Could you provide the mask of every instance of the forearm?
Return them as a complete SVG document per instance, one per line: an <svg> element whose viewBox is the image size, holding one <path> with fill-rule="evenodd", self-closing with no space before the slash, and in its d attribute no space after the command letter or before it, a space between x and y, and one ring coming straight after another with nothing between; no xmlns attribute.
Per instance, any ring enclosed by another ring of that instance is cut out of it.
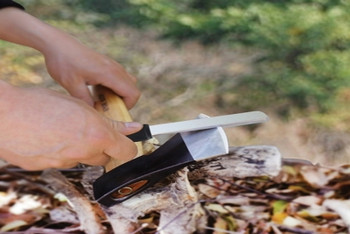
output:
<svg viewBox="0 0 350 234"><path fill-rule="evenodd" d="M39 51L44 55L47 69L50 75L60 84L73 96L83 100L93 107L94 101L86 85L94 85L101 84L111 89L124 100L128 108L133 107L140 96L140 92L136 86L136 78L129 74L119 63L108 57L100 54L85 46L70 35L43 22L20 9L13 7L7 7L0 10L0 39L34 48Z"/></svg>
<svg viewBox="0 0 350 234"><path fill-rule="evenodd" d="M0 116L3 116L7 114L7 112L11 111L11 94L13 87L12 85L0 79ZM1 134L0 137L1 139ZM0 156L1 158L1 154Z"/></svg>
<svg viewBox="0 0 350 234"><path fill-rule="evenodd" d="M58 42L67 40L72 41L71 36L47 24L32 16L24 11L17 8L11 7L0 9L0 39L19 44L31 47L45 54L50 53L50 48L52 48L52 44L54 41Z"/></svg>

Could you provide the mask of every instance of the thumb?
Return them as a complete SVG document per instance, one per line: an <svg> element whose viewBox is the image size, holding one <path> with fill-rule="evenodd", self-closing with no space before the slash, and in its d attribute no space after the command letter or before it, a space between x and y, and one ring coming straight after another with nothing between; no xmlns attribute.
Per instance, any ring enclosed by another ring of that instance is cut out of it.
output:
<svg viewBox="0 0 350 234"><path fill-rule="evenodd" d="M115 134L116 136L116 141L114 142L108 147L104 150L104 153L109 156L123 161L128 161L134 158L137 154L137 148L135 143L125 136L121 134Z"/></svg>
<svg viewBox="0 0 350 234"><path fill-rule="evenodd" d="M117 121L104 117L105 121L115 130L124 135L128 135L137 132L142 129L143 125L141 123L135 122L125 122Z"/></svg>

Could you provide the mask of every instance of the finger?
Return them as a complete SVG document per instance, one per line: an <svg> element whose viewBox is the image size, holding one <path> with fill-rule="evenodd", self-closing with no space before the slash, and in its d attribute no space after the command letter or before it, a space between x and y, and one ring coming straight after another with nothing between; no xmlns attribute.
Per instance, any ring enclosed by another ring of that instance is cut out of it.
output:
<svg viewBox="0 0 350 234"><path fill-rule="evenodd" d="M126 71L125 71L130 80L132 80L135 84L137 82L137 78Z"/></svg>
<svg viewBox="0 0 350 234"><path fill-rule="evenodd" d="M94 101L89 90L87 85L83 84L73 86L65 87L70 94L72 96L82 100L86 102L88 105L93 106L94 106Z"/></svg>
<svg viewBox="0 0 350 234"><path fill-rule="evenodd" d="M118 128L120 133L124 135L127 135L135 133L139 131L143 128L143 125L141 123L137 122L118 122Z"/></svg>
<svg viewBox="0 0 350 234"><path fill-rule="evenodd" d="M80 161L80 163L81 163L93 166L101 166L107 164L110 159L110 156L109 156L104 153L100 154L98 154L91 158L85 159Z"/></svg>
<svg viewBox="0 0 350 234"><path fill-rule="evenodd" d="M114 67L114 74L118 76L116 77L124 77L130 80L135 83L137 82L137 79L126 70L125 67L116 61L113 61L115 66Z"/></svg>
<svg viewBox="0 0 350 234"><path fill-rule="evenodd" d="M127 108L130 109L135 105L140 97L141 93L140 92L137 88L132 86L128 86L120 84L120 85L116 87L112 86L108 86L106 87L110 87L112 91L122 98Z"/></svg>
<svg viewBox="0 0 350 234"><path fill-rule="evenodd" d="M136 144L129 139L125 136L118 134L118 137L115 143L114 141L109 147L104 150L104 153L109 156L114 158L127 161L133 159L137 154L137 149Z"/></svg>
<svg viewBox="0 0 350 234"><path fill-rule="evenodd" d="M103 118L108 124L110 126L115 130L124 135L128 135L139 131L141 130L143 126L141 123L135 122L125 122L117 121L110 119L106 117L103 117Z"/></svg>
<svg viewBox="0 0 350 234"><path fill-rule="evenodd" d="M130 96L122 97L123 100L126 106L129 110L136 105L137 102L139 98L139 94L138 93L136 97L136 95L134 96Z"/></svg>
<svg viewBox="0 0 350 234"><path fill-rule="evenodd" d="M129 79L130 80L125 79L123 80L116 78L112 78L110 79L106 79L106 81L102 83L102 85L109 88L115 93L122 98L127 108L130 109L135 105L140 97L141 93L139 89L136 87L135 82L133 82Z"/></svg>

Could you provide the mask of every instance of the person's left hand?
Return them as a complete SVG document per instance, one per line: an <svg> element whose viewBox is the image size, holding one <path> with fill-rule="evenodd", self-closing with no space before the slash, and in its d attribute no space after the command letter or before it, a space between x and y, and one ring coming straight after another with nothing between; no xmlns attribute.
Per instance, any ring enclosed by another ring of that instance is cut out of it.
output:
<svg viewBox="0 0 350 234"><path fill-rule="evenodd" d="M58 44L52 45L48 53L44 53L48 71L53 78L66 89L73 96L82 99L90 105L95 104L88 90L87 85L95 85L100 84L111 89L123 99L128 109L132 108L135 104L140 96L140 92L136 86L136 78L129 74L120 64L113 60L88 48L74 40L61 40Z"/></svg>
<svg viewBox="0 0 350 234"><path fill-rule="evenodd" d="M0 39L35 48L43 54L45 58L47 69L51 76L69 92L73 96L83 100L93 107L94 103L93 99L90 95L87 85L95 85L100 84L110 89L122 98L129 109L135 105L141 93L136 86L136 79L125 70L120 64L113 60L90 49L68 34L39 20L22 10L11 7L0 10Z"/></svg>

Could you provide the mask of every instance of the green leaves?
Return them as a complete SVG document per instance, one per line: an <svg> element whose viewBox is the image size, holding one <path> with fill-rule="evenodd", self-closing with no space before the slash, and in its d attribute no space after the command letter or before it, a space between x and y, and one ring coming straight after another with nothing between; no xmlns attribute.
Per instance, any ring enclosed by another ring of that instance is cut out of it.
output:
<svg viewBox="0 0 350 234"><path fill-rule="evenodd" d="M235 88L242 99L233 105L246 109L285 106L289 111L294 108L311 112L329 112L333 107L338 105L337 94L341 87L349 87L349 71L348 67L350 54L350 18L348 14L349 6L345 1L318 1L296 0L280 2L242 1L213 1L209 3L200 0L182 1L176 4L166 0L129 0L130 4L139 9L140 14L151 19L153 25L164 35L176 39L198 39L205 43L218 43L224 41L234 45L243 45L261 53L261 59L254 64L255 73L247 77L242 77L239 84ZM276 100L277 104L268 100ZM229 78L223 82L229 83ZM258 103L256 97L260 97Z"/></svg>

